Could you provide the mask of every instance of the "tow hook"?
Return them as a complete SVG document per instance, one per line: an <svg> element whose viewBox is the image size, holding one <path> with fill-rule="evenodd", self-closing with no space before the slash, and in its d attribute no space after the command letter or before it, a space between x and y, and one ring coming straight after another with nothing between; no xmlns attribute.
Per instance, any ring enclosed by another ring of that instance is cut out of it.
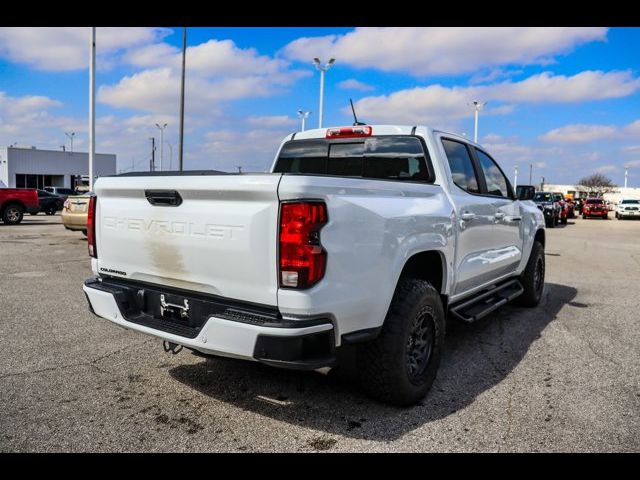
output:
<svg viewBox="0 0 640 480"><path fill-rule="evenodd" d="M183 348L183 346L172 342L166 341L163 341L163 347L165 352L170 352L174 355L178 354Z"/></svg>

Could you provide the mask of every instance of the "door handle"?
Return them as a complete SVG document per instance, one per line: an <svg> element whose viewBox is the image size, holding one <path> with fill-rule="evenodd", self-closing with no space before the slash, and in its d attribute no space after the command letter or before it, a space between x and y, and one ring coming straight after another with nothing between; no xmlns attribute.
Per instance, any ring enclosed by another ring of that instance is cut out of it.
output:
<svg viewBox="0 0 640 480"><path fill-rule="evenodd" d="M499 220L505 217L505 213L503 212L497 211L494 216L496 220Z"/></svg>
<svg viewBox="0 0 640 480"><path fill-rule="evenodd" d="M510 222L518 222L522 220L522 217L520 216L510 216L505 218L505 221Z"/></svg>
<svg viewBox="0 0 640 480"><path fill-rule="evenodd" d="M465 212L461 214L461 219L464 221L469 221L475 218L476 215L473 213L469 212Z"/></svg>

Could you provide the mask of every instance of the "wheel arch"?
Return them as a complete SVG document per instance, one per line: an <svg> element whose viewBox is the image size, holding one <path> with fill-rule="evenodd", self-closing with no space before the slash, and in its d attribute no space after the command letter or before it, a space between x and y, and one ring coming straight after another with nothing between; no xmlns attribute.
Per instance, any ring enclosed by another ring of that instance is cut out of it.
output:
<svg viewBox="0 0 640 480"><path fill-rule="evenodd" d="M447 283L447 268L444 253L438 250L426 250L414 254L407 259L396 282L396 287L401 278L415 278L427 281L442 295L446 291Z"/></svg>
<svg viewBox="0 0 640 480"><path fill-rule="evenodd" d="M3 204L0 208L0 216L4 215L5 210L9 207L13 205L15 205L20 206L26 213L26 208L25 204L21 201L16 199L11 199L13 200L9 200Z"/></svg>

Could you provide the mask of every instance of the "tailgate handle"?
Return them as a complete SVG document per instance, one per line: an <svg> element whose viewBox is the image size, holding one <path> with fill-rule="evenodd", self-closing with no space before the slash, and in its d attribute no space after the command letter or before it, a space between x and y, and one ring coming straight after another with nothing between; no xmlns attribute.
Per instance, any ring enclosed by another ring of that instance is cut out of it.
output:
<svg viewBox="0 0 640 480"><path fill-rule="evenodd" d="M182 204L182 198L178 192L174 190L145 190L145 195L150 204L156 206L171 206L176 207Z"/></svg>

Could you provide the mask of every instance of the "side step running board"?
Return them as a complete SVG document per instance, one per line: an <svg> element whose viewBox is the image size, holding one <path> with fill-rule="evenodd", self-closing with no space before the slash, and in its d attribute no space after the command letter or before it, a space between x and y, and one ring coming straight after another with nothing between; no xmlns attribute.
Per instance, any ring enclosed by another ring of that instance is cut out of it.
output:
<svg viewBox="0 0 640 480"><path fill-rule="evenodd" d="M456 318L465 322L472 323L484 317L498 308L522 294L524 290L518 279L514 279L498 285L488 291L484 291L470 299L465 300L461 303L452 305L449 310L450 314Z"/></svg>

